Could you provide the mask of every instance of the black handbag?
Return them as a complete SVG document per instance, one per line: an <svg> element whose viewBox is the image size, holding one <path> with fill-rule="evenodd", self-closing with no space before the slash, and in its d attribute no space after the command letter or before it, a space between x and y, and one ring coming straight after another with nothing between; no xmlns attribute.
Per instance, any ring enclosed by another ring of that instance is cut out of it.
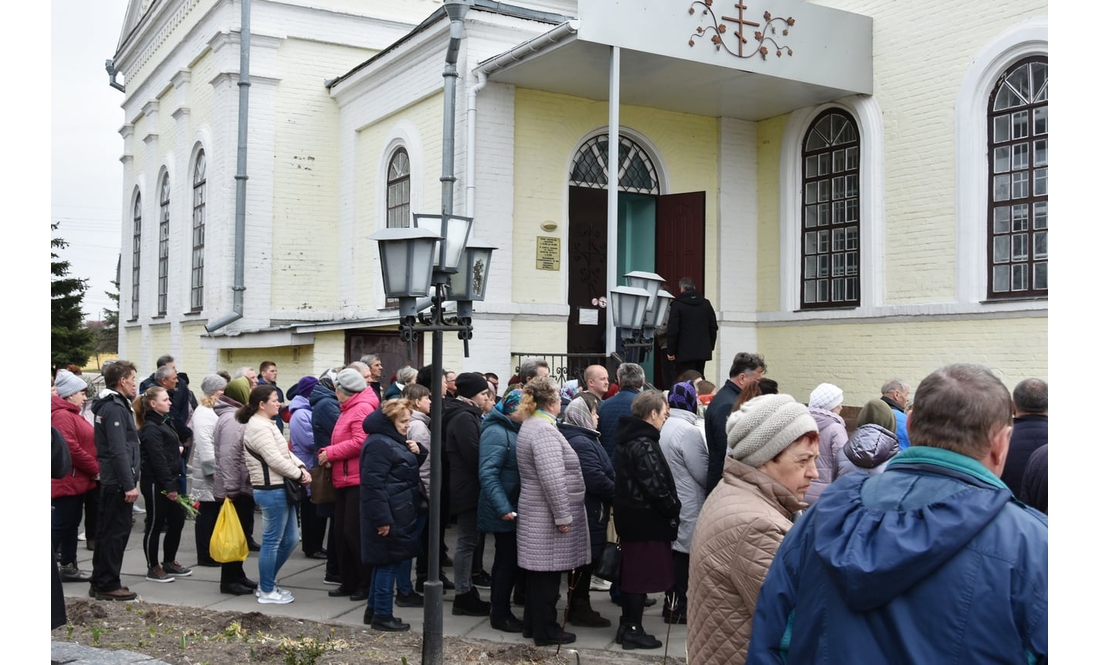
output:
<svg viewBox="0 0 1100 665"><path fill-rule="evenodd" d="M302 497L305 491L305 487L297 482L289 479L284 479L284 488L288 506L298 506L302 501Z"/></svg>
<svg viewBox="0 0 1100 665"><path fill-rule="evenodd" d="M619 541L607 542L604 547L593 571L594 575L610 582L615 583L619 582L621 559L621 547Z"/></svg>

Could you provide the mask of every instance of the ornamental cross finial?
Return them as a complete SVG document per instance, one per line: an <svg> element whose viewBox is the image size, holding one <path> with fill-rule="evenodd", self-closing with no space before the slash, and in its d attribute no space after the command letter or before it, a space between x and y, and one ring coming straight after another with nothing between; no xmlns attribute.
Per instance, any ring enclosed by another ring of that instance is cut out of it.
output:
<svg viewBox="0 0 1100 665"><path fill-rule="evenodd" d="M715 46L716 50L722 49L736 57L749 58L759 53L762 59L766 59L769 52L769 43L773 46L777 57L784 55L793 56L793 50L788 46L779 44L773 36L778 34L778 24L782 24L782 36L788 36L789 30L795 23L794 17L773 17L769 11L765 11L763 15L764 23L762 29L754 32L753 37L757 44L756 48L747 53L745 47L749 42L745 35L745 27L760 28L762 23L746 20L745 13L748 7L742 0L733 6L737 9L737 16L716 16L711 8L714 0L694 0L689 7L689 15L695 15L697 5L702 15L709 24L697 27L694 34L689 38L689 46L694 46L696 38L712 33L710 40ZM737 39L737 52L732 51L723 36L727 33L727 22L736 26L733 33Z"/></svg>

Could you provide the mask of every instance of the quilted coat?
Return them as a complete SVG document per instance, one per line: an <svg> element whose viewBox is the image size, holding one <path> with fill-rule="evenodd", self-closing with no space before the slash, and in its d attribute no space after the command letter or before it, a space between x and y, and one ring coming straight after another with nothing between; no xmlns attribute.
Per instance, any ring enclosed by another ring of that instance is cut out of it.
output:
<svg viewBox="0 0 1100 665"><path fill-rule="evenodd" d="M216 470L216 461L213 435L218 419L216 412L210 407L201 405L195 409L192 422L192 456L189 464L191 473L191 498L197 501L209 502L214 501L214 478Z"/></svg>
<svg viewBox="0 0 1100 665"><path fill-rule="evenodd" d="M516 511L520 488L520 478L517 464L516 443L521 423L513 420L495 408L490 410L483 423L478 453L479 457L479 478L481 490L478 502L477 523L478 531L483 533L514 532L516 528L514 520L506 521L500 518L506 513Z"/></svg>
<svg viewBox="0 0 1100 665"><path fill-rule="evenodd" d="M333 390L320 383L314 387L309 399L312 410L311 426L313 431L315 449L319 450L330 445L332 433L341 413L339 403Z"/></svg>
<svg viewBox="0 0 1100 665"><path fill-rule="evenodd" d="M554 424L537 412L525 420L520 429L516 444L517 462L521 479L517 523L517 542L519 565L524 569L544 572L567 571L590 562L590 545L584 506L585 488L578 457ZM566 534L557 530L558 525L571 525Z"/></svg>
<svg viewBox="0 0 1100 665"><path fill-rule="evenodd" d="M367 435L363 428L364 419L378 408L379 402L377 397L371 390L367 389L351 397L340 405L341 414L332 432L330 445L325 448L327 461L332 464L333 483L336 488L351 487L360 483L358 467L361 449Z"/></svg>
<svg viewBox="0 0 1100 665"><path fill-rule="evenodd" d="M836 457L836 479L854 471L865 471L873 475L882 473L885 469L886 463L900 451L899 438L892 432L876 424L868 423L857 428Z"/></svg>
<svg viewBox="0 0 1100 665"><path fill-rule="evenodd" d="M360 454L360 529L362 562L371 565L385 565L410 559L420 554L420 537L416 526L418 509L420 503L419 480L419 466L427 454L422 448L418 455L410 452L406 444L407 437L399 434L392 422L379 409L364 420L363 428L370 432ZM378 527L389 525L390 529L385 537L377 533Z"/></svg>
<svg viewBox="0 0 1100 665"><path fill-rule="evenodd" d="M687 653L690 665L744 665L752 628L753 614L760 588L783 539L792 526L791 515L804 506L791 491L761 471L732 458L726 458L722 480L704 503L696 527L691 554L689 574Z"/></svg>
<svg viewBox="0 0 1100 665"><path fill-rule="evenodd" d="M616 489L613 503L615 526L620 540L628 542L653 541L673 542L678 538L679 515L681 506L672 474L659 446L660 430L642 419L632 416L622 416L618 426L618 441L614 458Z"/></svg>
<svg viewBox="0 0 1100 665"><path fill-rule="evenodd" d="M815 462L818 473L818 478L813 479L804 501L811 505L815 502L825 488L832 483L836 476L837 464L843 456L842 449L849 439L843 418L835 412L810 406L809 411L816 423L820 434L819 447L819 456Z"/></svg>
<svg viewBox="0 0 1100 665"><path fill-rule="evenodd" d="M214 498L219 501L226 497L234 499L242 495L252 496L252 488L247 467L244 458L244 435L246 424L239 423L235 416L236 412L242 405L235 400L223 394L214 405L214 410L218 417L213 434L215 450Z"/></svg>
<svg viewBox="0 0 1100 665"><path fill-rule="evenodd" d="M707 496L705 488L708 464L708 450L703 430L696 426L698 418L695 413L681 409L670 409L670 416L660 431L660 448L674 479L681 506L679 514L680 521L676 540L672 546L675 551L689 553L698 514Z"/></svg>
<svg viewBox="0 0 1100 665"><path fill-rule="evenodd" d="M64 438L68 446L72 463L71 471L63 478L51 480L51 498L63 496L77 496L87 493L95 487L95 478L99 473L99 466L92 425L80 415L80 410L73 404L57 396L51 396L51 424Z"/></svg>

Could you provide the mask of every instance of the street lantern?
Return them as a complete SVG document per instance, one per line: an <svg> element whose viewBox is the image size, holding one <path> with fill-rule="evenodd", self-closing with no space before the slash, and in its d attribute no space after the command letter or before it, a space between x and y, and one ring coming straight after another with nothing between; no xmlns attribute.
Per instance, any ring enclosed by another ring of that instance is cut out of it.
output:
<svg viewBox="0 0 1100 665"><path fill-rule="evenodd" d="M656 328L661 326L665 320L666 315L674 296L668 291L661 289L656 293L656 302L654 307L646 311L645 328Z"/></svg>
<svg viewBox="0 0 1100 665"><path fill-rule="evenodd" d="M406 228L387 228L377 232L369 238L378 242L383 284L386 297L401 300L401 316L415 315L415 298L429 296L432 283L432 258L441 237L428 229Z"/></svg>
<svg viewBox="0 0 1100 665"><path fill-rule="evenodd" d="M466 244L466 249L457 267L457 271L451 278L451 288L450 299L458 301L484 301L487 284L492 252L497 248L483 241L471 238Z"/></svg>
<svg viewBox="0 0 1100 665"><path fill-rule="evenodd" d="M473 220L468 217L446 214L439 215L429 214L413 214L413 225L417 228L430 230L436 234L438 238L437 249L433 257L431 265L436 271L451 274L456 272L465 250Z"/></svg>
<svg viewBox="0 0 1100 665"><path fill-rule="evenodd" d="M649 294L644 288L626 286L628 287L615 287L611 289L611 305L614 325L624 331L641 331L644 325Z"/></svg>

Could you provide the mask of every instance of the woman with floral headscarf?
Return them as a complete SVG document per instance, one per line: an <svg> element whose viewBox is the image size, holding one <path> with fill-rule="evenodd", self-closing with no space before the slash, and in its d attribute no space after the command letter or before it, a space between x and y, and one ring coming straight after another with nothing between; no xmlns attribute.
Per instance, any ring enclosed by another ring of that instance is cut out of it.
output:
<svg viewBox="0 0 1100 665"><path fill-rule="evenodd" d="M696 388L690 380L674 385L668 396L670 409L669 418L661 430L659 444L674 478L681 507L677 538L672 547L675 583L667 593L662 614L666 623L686 624L686 618L689 559L692 536L699 512L706 498L706 481L709 452L703 431L697 426L697 412L698 402Z"/></svg>
<svg viewBox="0 0 1100 665"><path fill-rule="evenodd" d="M521 632L523 623L511 612L510 599L519 572L516 536L516 511L520 489L520 480L516 455L516 441L520 427L525 415L517 410L522 396L522 390L513 390L505 395L487 414L483 423L479 444L479 479L481 487L477 512L477 526L480 533L493 533L495 538L495 555L491 573L490 600L490 622L494 629L512 633Z"/></svg>
<svg viewBox="0 0 1100 665"><path fill-rule="evenodd" d="M607 627L612 624L591 607L590 596L590 584L595 562L599 557L606 542L606 532L611 503L614 499L615 483L614 467L599 439L597 428L599 399L592 394L587 392L579 394L564 410L559 430L576 453L580 463L585 486L585 502L592 556L590 563L576 568L569 585L572 590L568 620L576 626Z"/></svg>

